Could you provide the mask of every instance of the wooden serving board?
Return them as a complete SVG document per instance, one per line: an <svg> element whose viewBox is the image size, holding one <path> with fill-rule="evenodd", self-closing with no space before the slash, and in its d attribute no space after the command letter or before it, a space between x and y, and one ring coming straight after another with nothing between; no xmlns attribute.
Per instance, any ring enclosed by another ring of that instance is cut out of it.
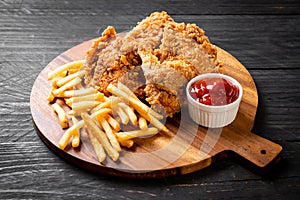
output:
<svg viewBox="0 0 300 200"><path fill-rule="evenodd" d="M56 115L52 110L46 99L49 93L52 82L47 80L47 74L54 69L62 65L71 61L84 59L86 50L91 46L92 40L90 40L74 47L63 53L50 62L38 76L33 86L30 99L30 104L32 117L39 135L49 148L68 161L86 169L101 173L117 176L140 178L158 178L194 172L210 165L217 160L232 155L238 155L251 163L259 169L264 169L276 162L282 147L251 132L254 123L258 102L258 97L255 84L251 76L245 67L241 63L228 53L218 47L218 53L219 59L225 64L221 72L231 76L239 81L243 88L243 95L238 114L234 122L228 126L220 129L208 129L197 125L191 120L185 107L182 110L180 114L176 115L171 119L166 119L166 125L171 132L167 134L161 133L153 137L135 139L135 145L130 149L122 149L119 160L115 162L108 158L101 164L98 162L85 131L81 131L81 144L79 148L72 148L70 145L63 151L58 148L57 144L65 130L61 129Z"/></svg>

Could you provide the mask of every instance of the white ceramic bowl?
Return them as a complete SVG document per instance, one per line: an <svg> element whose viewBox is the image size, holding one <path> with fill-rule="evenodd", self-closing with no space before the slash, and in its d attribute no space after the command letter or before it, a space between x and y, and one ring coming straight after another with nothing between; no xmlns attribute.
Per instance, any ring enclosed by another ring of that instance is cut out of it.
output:
<svg viewBox="0 0 300 200"><path fill-rule="evenodd" d="M187 85L186 89L186 93L188 102L188 106L189 114L193 121L203 126L211 128L219 128L228 125L233 122L237 114L242 97L243 93L243 90L239 82L231 77L226 75L215 73L209 73L207 74L203 74L191 79ZM189 89L193 83L201 79L210 78L214 78L216 77L223 78L230 81L234 85L238 86L239 91L239 95L237 99L233 102L229 104L220 106L208 105L203 104L194 99L190 94Z"/></svg>

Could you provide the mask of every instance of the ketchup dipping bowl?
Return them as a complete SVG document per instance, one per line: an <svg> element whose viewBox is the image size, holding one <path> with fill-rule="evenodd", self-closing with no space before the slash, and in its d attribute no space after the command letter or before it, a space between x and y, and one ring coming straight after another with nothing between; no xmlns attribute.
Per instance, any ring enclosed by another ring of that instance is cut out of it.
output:
<svg viewBox="0 0 300 200"><path fill-rule="evenodd" d="M217 73L209 73L197 76L189 81L186 88L186 93L187 97L189 114L193 121L202 126L213 128L217 128L226 126L233 122L237 114L242 97L243 90L239 82L233 78L229 76Z"/></svg>

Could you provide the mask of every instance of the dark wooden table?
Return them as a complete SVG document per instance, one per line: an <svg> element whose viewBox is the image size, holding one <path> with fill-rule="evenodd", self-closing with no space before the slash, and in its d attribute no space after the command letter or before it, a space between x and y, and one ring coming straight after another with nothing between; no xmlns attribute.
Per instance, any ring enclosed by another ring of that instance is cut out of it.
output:
<svg viewBox="0 0 300 200"><path fill-rule="evenodd" d="M157 1L79 1L69 0L65 1L51 0L44 1L26 0L0 0L0 151L0 199L111 199L150 199L154 198L171 199L249 199L298 199L300 195L300 103L300 4L296 1L244 1L232 3L232 1ZM154 180L145 180L125 179L96 174L87 171L70 164L50 151L37 135L31 117L29 102L31 88L40 71L53 59L61 53L75 45L95 37L108 25L114 25L118 32L129 30L139 21L152 12L166 10L175 20L197 24L204 29L213 43L228 51L242 62L247 68L256 82L259 94L259 106L253 132L283 146L282 159L273 169L262 175L233 159L222 160L203 170L187 175Z"/></svg>

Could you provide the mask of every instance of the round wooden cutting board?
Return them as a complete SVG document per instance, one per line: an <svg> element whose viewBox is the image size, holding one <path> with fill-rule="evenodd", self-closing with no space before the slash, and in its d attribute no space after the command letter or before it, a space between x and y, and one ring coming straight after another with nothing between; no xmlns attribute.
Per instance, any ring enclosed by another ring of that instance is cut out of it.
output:
<svg viewBox="0 0 300 200"><path fill-rule="evenodd" d="M60 66L71 61L80 60L84 58L86 50L91 46L93 40L89 40L68 50L57 57L47 65L37 78L33 86L30 99L30 104L32 117L39 135L48 147L56 153L70 162L91 171L117 176L139 178L158 178L181 174L185 174L196 171L208 166L213 162L224 157L235 154L240 156L259 168L265 168L275 161L282 149L281 146L252 133L251 132L255 117L258 101L258 97L255 84L251 76L245 67L241 63L228 53L218 47L218 58L225 64L220 73L227 74L238 80L241 84L243 88L243 95L238 114L234 122L227 127L216 129L209 129L196 125L189 117L186 106L182 108L181 112L165 122L170 132L166 134L162 133L152 137L135 139L135 143L133 147L129 149L123 148L120 154L120 158L116 163L108 157L103 163L99 163L85 131L81 131L81 145L77 148L73 148L69 144L63 152L58 148L57 144L64 132L59 125L57 117L50 106L46 99L50 91L51 83L47 78L47 74L51 71Z"/></svg>

